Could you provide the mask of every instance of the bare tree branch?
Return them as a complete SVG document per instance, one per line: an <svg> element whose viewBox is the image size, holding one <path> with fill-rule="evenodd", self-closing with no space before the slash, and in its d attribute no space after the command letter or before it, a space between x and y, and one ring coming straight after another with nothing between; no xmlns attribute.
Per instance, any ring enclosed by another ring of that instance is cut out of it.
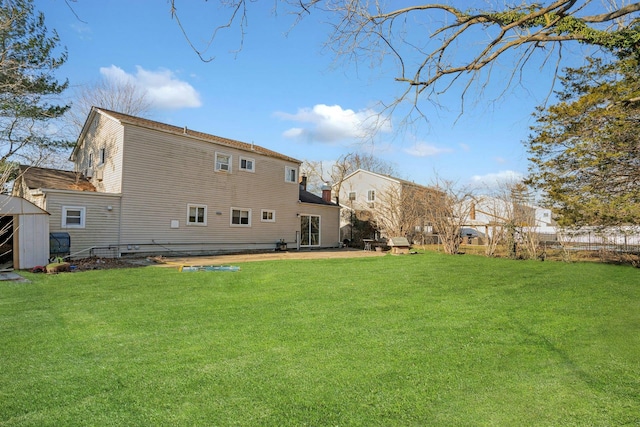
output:
<svg viewBox="0 0 640 427"><path fill-rule="evenodd" d="M334 52L336 57L360 65L370 62L372 66L390 59L397 65L397 75L392 79L407 86L393 100L381 103L387 111L393 111L401 103L409 103L411 113L423 114L420 104L425 101L432 102L431 95L444 93L461 82L462 99L473 84L486 85L491 72L490 67L509 54L513 56L513 76L522 73L535 53L540 52L546 61L554 54L561 60L561 50L553 48L572 42L593 46L611 52L640 51L639 2L615 6L605 13L586 14L601 6L590 0L561 0L523 3L518 6L464 10L451 4L431 3L399 7L394 3L365 0L273 0L276 6L281 5L296 17L296 25L307 15L317 13L325 15L332 31L326 43ZM220 24L212 26L212 36L203 50L195 47L177 13L177 0L170 0L172 14L195 52L204 60L213 60L202 55L211 47L220 31L236 26L240 29L240 49L244 40L247 12L250 7L246 0L223 0L216 2L229 12ZM503 85L506 89L515 79L511 77ZM556 75L560 69L558 64L555 68ZM604 29L604 23L612 24Z"/></svg>

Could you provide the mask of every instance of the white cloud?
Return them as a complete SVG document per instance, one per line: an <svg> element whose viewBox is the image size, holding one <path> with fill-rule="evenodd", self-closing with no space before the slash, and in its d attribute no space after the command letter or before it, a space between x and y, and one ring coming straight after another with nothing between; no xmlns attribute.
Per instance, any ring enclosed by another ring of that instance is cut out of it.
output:
<svg viewBox="0 0 640 427"><path fill-rule="evenodd" d="M300 108L296 114L276 112L275 116L285 120L306 124L306 126L290 128L282 134L286 137L329 143L335 143L347 139L365 138L371 136L376 132L390 132L391 126L389 119L371 110L367 109L356 112L350 109L344 109L338 105L329 106L324 104L318 104L311 108Z"/></svg>
<svg viewBox="0 0 640 427"><path fill-rule="evenodd" d="M491 173L483 175L474 175L471 179L473 185L479 188L492 188L499 187L501 184L519 181L523 179L524 175L519 172L510 170L506 170L495 173Z"/></svg>
<svg viewBox="0 0 640 427"><path fill-rule="evenodd" d="M453 150L446 148L439 148L434 145L423 142L417 142L412 146L403 150L403 151L412 156L417 157L426 157L435 156L442 153L450 152Z"/></svg>
<svg viewBox="0 0 640 427"><path fill-rule="evenodd" d="M101 67L100 72L106 79L131 83L145 92L153 107L161 109L175 109L200 107L202 105L199 94L189 83L179 80L172 71L164 69L153 71L146 70L140 66L136 66L136 74L130 74L115 65L108 67Z"/></svg>

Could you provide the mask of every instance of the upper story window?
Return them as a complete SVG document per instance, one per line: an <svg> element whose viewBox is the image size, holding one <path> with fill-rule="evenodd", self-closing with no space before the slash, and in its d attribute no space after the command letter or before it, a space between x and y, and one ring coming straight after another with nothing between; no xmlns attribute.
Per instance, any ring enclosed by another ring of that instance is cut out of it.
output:
<svg viewBox="0 0 640 427"><path fill-rule="evenodd" d="M207 207L206 205L202 205L188 204L187 207L188 214L187 221L187 225L206 225L206 217Z"/></svg>
<svg viewBox="0 0 640 427"><path fill-rule="evenodd" d="M354 191L348 193L348 200L353 201L357 200L356 199L356 192L352 192Z"/></svg>
<svg viewBox="0 0 640 427"><path fill-rule="evenodd" d="M238 226L251 227L251 209L231 208L231 226Z"/></svg>
<svg viewBox="0 0 640 427"><path fill-rule="evenodd" d="M255 172L255 160L250 158L240 157L239 164L239 169L242 170L251 172Z"/></svg>
<svg viewBox="0 0 640 427"><path fill-rule="evenodd" d="M368 190L367 195L367 201L370 202L374 202L375 200L375 190Z"/></svg>
<svg viewBox="0 0 640 427"><path fill-rule="evenodd" d="M231 170L231 156L226 154L220 153L216 153L215 156L215 171L221 171L230 172Z"/></svg>
<svg viewBox="0 0 640 427"><path fill-rule="evenodd" d="M89 153L88 158L88 166L89 168L93 167L93 153Z"/></svg>
<svg viewBox="0 0 640 427"><path fill-rule="evenodd" d="M105 164L106 160L106 150L105 148L101 148L99 151L98 165L102 165Z"/></svg>
<svg viewBox="0 0 640 427"><path fill-rule="evenodd" d="M266 209L261 211L261 221L266 222L275 222L275 211L273 210L266 210Z"/></svg>
<svg viewBox="0 0 640 427"><path fill-rule="evenodd" d="M287 166L286 168L285 166L285 181L288 182L292 183L296 183L298 182L297 175L297 170L298 169Z"/></svg>
<svg viewBox="0 0 640 427"><path fill-rule="evenodd" d="M62 228L85 228L86 212L86 207L66 206L62 206Z"/></svg>

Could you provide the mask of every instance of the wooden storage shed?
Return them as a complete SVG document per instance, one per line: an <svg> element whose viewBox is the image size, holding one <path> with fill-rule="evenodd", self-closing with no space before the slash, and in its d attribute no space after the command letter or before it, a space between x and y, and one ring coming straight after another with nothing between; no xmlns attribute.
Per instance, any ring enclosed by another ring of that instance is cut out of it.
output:
<svg viewBox="0 0 640 427"><path fill-rule="evenodd" d="M408 241L405 237L393 237L389 239L388 244L391 248L391 254L409 254L410 245Z"/></svg>
<svg viewBox="0 0 640 427"><path fill-rule="evenodd" d="M47 264L49 256L49 214L45 211L28 201L19 197L0 194L0 269L4 270L13 269L27 269Z"/></svg>

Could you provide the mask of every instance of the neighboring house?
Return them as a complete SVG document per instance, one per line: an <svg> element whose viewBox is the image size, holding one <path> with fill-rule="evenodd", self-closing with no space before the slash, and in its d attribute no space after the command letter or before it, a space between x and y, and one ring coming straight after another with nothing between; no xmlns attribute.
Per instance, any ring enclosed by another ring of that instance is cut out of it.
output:
<svg viewBox="0 0 640 427"><path fill-rule="evenodd" d="M411 240L418 234L431 231L428 225L426 205L428 204L429 196L435 194L435 190L409 181L360 169L345 177L341 183L335 184L334 188L343 211L341 222L342 238L351 240L355 220L368 221L374 224L374 229L369 236L363 236L364 239L383 239L393 237L407 237Z"/></svg>
<svg viewBox="0 0 640 427"><path fill-rule="evenodd" d="M555 234L556 230L555 223L552 218L551 210L549 209L527 204L519 204L507 199L489 196L479 196L474 199L466 225L464 235L471 237L483 237L487 235L491 235L493 230L497 227L502 227L506 224L511 223L518 227L522 227L540 234Z"/></svg>
<svg viewBox="0 0 640 427"><path fill-rule="evenodd" d="M94 107L88 117L71 156L76 172L22 166L14 187L14 194L24 197L51 214L50 232L69 232L72 257L156 254L191 254L273 249L283 240L291 248L318 248L338 246L339 206L309 197L301 190L298 177L300 161L262 147Z"/></svg>

